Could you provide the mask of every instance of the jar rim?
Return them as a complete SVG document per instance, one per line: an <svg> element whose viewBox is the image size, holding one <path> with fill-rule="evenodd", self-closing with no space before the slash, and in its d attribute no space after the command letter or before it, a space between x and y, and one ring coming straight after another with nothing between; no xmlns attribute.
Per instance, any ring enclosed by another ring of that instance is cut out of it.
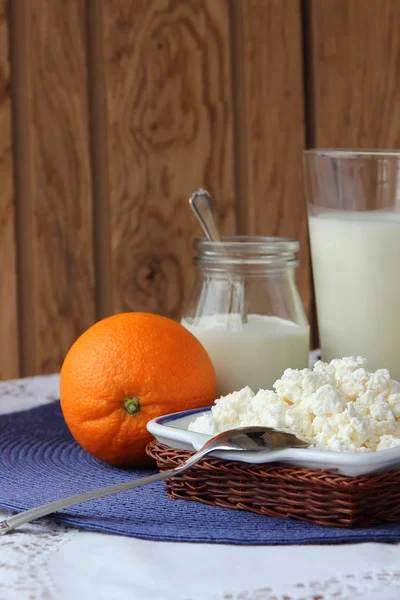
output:
<svg viewBox="0 0 400 600"><path fill-rule="evenodd" d="M198 252L212 253L224 255L234 254L251 255L278 255L282 253L296 253L299 249L299 242L291 238L274 236L242 235L235 236L223 236L221 242L211 241L206 238L196 238L194 241L194 249Z"/></svg>
<svg viewBox="0 0 400 600"><path fill-rule="evenodd" d="M198 238L194 240L194 247L196 254L194 261L195 265L216 269L222 268L227 265L236 265L236 267L250 265L272 269L285 269L291 267L295 268L299 264L296 255L299 249L299 241L290 238L267 236L253 236L241 235L239 236L227 236L222 238L222 242L211 241L205 238Z"/></svg>

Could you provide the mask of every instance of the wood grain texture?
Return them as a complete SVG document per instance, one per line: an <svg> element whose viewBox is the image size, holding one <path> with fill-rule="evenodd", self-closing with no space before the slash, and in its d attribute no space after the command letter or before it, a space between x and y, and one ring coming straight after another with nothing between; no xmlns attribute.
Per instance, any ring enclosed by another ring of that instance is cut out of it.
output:
<svg viewBox="0 0 400 600"><path fill-rule="evenodd" d="M104 53L103 3L96 0L86 0L88 28L87 44L88 62L88 92L91 150L92 178L92 186L94 202L93 221L93 235L94 257L96 313L96 319L99 320L113 313L111 246L110 207L109 202L110 192L109 187L107 127L107 115Z"/></svg>
<svg viewBox="0 0 400 600"><path fill-rule="evenodd" d="M16 104L19 137L17 150L20 160L17 167L22 169L24 197L18 197L20 217L21 271L27 275L21 279L23 299L21 324L24 347L22 351L22 374L54 372L58 370L67 351L77 336L94 321L91 179L88 136L85 8L83 0L69 0L65 3L54 0L15 0L16 35L24 52L19 59L23 72L20 78L21 87L15 91L22 97Z"/></svg>
<svg viewBox="0 0 400 600"><path fill-rule="evenodd" d="M224 233L235 233L233 176L232 119L228 1L223 0L108 0L103 3L104 27L104 47L106 78L110 200L113 311L144 310L179 319L194 273L191 263L193 237L201 233L187 204L189 195L198 187L206 187L214 194L218 207L220 224Z"/></svg>
<svg viewBox="0 0 400 600"><path fill-rule="evenodd" d="M9 26L7 18L5 0L0 0L0 179L1 183L0 202L0 270L1 276L0 283L1 287L0 296L0 379L17 377L19 373L17 311L16 275L14 204L14 193L12 163L12 133L10 87L9 38Z"/></svg>
<svg viewBox="0 0 400 600"><path fill-rule="evenodd" d="M357 147L400 148L400 79L400 3L395 0L312 0L308 3L311 45L312 95L310 108L313 112L313 142L316 147Z"/></svg>
<svg viewBox="0 0 400 600"><path fill-rule="evenodd" d="M302 171L302 151L305 146L302 59L301 19L300 4L299 0L235 0L232 4L232 24L236 50L235 55L236 129L235 150L240 169L238 176L240 228L243 233L292 237L300 241L300 265L297 275L298 284L306 310L310 317L311 293L306 211L303 188Z"/></svg>

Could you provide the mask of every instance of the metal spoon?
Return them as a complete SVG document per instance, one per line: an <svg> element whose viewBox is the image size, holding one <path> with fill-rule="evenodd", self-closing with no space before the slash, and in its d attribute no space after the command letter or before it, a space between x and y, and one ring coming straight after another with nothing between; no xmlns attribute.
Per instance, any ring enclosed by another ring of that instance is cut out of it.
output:
<svg viewBox="0 0 400 600"><path fill-rule="evenodd" d="M193 211L201 225L206 236L209 241L218 242L222 242L223 241L218 229L216 222L214 207L214 203L211 194L205 189L200 188L194 192L189 199L189 203ZM241 320L243 324L247 323L247 315L244 308L244 287L243 280L236 282L232 280L232 285L236 290L239 301L239 309L241 316Z"/></svg>
<svg viewBox="0 0 400 600"><path fill-rule="evenodd" d="M205 190L200 188L193 193L189 199L190 204L192 209L200 223L206 236L209 241L222 242L222 238L217 227L214 209L214 203L210 194Z"/></svg>
<svg viewBox="0 0 400 600"><path fill-rule="evenodd" d="M208 440L200 450L194 454L181 465L172 469L139 479L98 489L45 504L13 516L0 523L0 535L4 535L17 527L60 510L91 500L139 487L175 476L185 471L198 462L205 456L213 452L223 450L257 452L295 447L304 448L310 445L309 441L297 437L292 433L264 427L248 427L227 431L219 434Z"/></svg>

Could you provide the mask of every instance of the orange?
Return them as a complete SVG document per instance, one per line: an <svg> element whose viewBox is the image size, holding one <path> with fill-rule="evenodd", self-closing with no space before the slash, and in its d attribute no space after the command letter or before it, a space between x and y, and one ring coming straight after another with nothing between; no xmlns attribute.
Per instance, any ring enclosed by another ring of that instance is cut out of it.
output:
<svg viewBox="0 0 400 600"><path fill-rule="evenodd" d="M173 412L211 405L216 397L216 384L214 368L206 351L198 340L181 325L171 320L157 315L137 312L118 314L97 322L79 337L69 350L61 369L60 388L61 406L65 420L74 438L87 451L96 457L111 464L123 466L146 466L150 461L145 452L146 445L152 438L146 428L148 421L155 417Z"/></svg>

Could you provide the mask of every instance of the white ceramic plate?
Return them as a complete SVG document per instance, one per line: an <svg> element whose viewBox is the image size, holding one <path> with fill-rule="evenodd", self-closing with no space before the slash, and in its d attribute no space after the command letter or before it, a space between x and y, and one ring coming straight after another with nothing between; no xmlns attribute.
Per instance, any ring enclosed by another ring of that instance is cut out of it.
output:
<svg viewBox="0 0 400 600"><path fill-rule="evenodd" d="M263 464L273 462L277 462L290 464L311 469L335 469L335 472L348 476L354 476L387 471L393 469L400 468L400 447L371 453L338 453L322 451L314 449L291 449L253 453L245 452L233 452L223 451L215 453L215 456L228 460L233 460L255 464ZM156 418L150 421L147 426L150 433L160 442L170 447L192 451L200 449L211 436L188 431L188 426L199 414L209 411L210 408L198 409L175 413Z"/></svg>

